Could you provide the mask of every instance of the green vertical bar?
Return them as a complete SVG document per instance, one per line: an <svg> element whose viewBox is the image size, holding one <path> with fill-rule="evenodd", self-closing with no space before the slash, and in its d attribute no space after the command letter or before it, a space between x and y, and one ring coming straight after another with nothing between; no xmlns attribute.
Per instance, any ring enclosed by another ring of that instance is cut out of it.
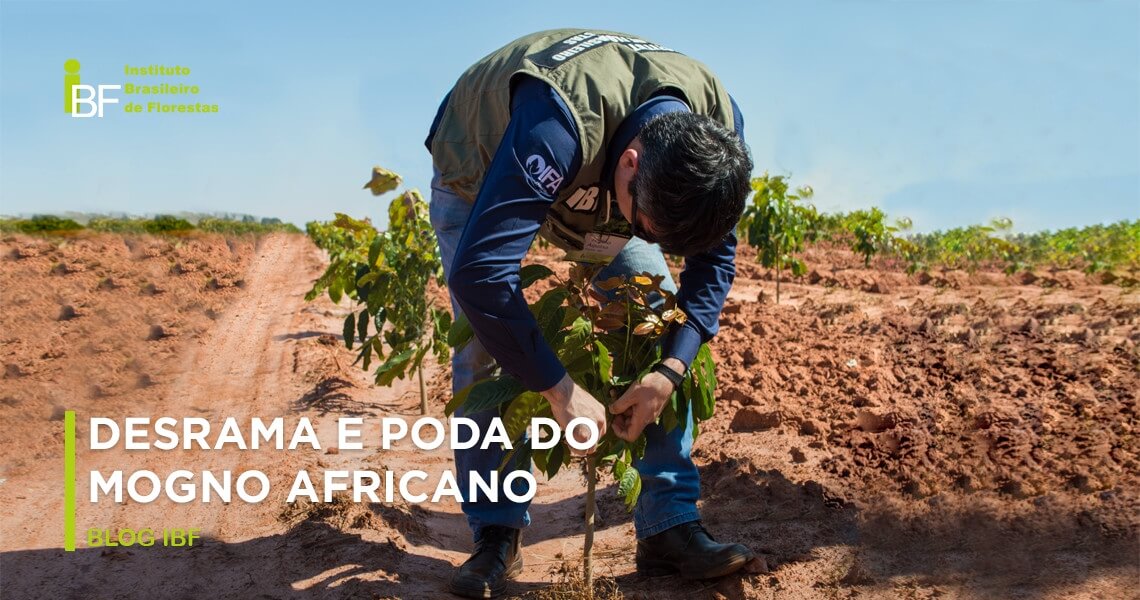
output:
<svg viewBox="0 0 1140 600"><path fill-rule="evenodd" d="M65 411L64 485L65 501L65 536L64 547L65 551L72 552L76 550L75 532L76 510L75 466L76 460L76 436L75 411Z"/></svg>
<svg viewBox="0 0 1140 600"><path fill-rule="evenodd" d="M72 113L72 102L73 86L81 84L79 74L81 65L78 60L73 58L65 61L64 65L65 77L64 75L65 101L65 112L69 114Z"/></svg>

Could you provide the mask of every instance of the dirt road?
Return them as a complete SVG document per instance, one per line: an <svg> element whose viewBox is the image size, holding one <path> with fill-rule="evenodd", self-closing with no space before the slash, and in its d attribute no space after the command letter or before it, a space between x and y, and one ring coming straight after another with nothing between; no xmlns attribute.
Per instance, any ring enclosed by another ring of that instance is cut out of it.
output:
<svg viewBox="0 0 1140 600"><path fill-rule="evenodd" d="M4 498L4 597L249 597L251 576L267 589L263 575L279 575L281 566L273 550L283 529L276 518L281 508L274 501L251 505L237 500L229 504L196 502L180 505L161 500L148 504L89 503L87 479L79 476L77 522L81 549L73 554L60 551L63 539L62 442L52 456L6 481L0 491ZM314 248L300 236L274 236L263 240L244 273L245 286L202 336L183 342L151 384L129 404L120 403L108 411L81 396L66 406L77 411L79 424L78 472L148 469L162 475L178 469L222 471L263 470L278 484L295 459L285 453L226 450L214 451L167 451L87 450L86 416L203 417L217 423L229 416L248 423L249 417L293 417L292 404L299 395L299 383L290 377L294 345L305 317L303 295L321 267ZM193 549L127 548L82 548L85 528L199 528L209 539ZM49 423L57 442L63 437L57 423ZM246 570L228 568L248 560Z"/></svg>

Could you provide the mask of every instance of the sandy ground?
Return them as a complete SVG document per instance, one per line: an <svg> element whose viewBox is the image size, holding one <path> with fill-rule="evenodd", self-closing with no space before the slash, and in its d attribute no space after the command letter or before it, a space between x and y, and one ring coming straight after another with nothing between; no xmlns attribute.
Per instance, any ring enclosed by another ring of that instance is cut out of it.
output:
<svg viewBox="0 0 1140 600"><path fill-rule="evenodd" d="M746 542L762 554L771 571L704 582L644 578L633 573L633 524L609 483L601 490L595 569L632 598L1140 598L1140 458L1135 438L1140 296L1072 273L1039 273L1031 280L951 272L917 280L890 269L862 270L847 257L825 254L812 264L825 264L800 284L783 285L780 305L773 304L771 274L744 261L714 348L721 362L717 415L704 428L693 452L702 472L704 521L717 537ZM0 595L4 598L437 598L451 572L471 550L470 534L456 503L284 505L284 493L298 469L442 470L451 467L450 451L423 452L406 444L387 451L87 451L84 415L131 416L311 418L328 447L337 417L418 417L418 386L411 380L376 389L338 338L348 306L302 299L324 266L319 252L302 236L277 235L257 240L207 236L182 240L93 236L58 244L20 237L5 238L0 251L3 454L0 470ZM80 413L78 470L261 470L271 478L276 496L260 504L87 503L87 481L80 477L78 527L200 527L207 537L193 548L85 548L63 552L62 409ZM510 593L534 596L580 560L583 484L572 470L541 484L525 539L527 568ZM426 371L433 414L440 417L450 383L445 369L434 365Z"/></svg>

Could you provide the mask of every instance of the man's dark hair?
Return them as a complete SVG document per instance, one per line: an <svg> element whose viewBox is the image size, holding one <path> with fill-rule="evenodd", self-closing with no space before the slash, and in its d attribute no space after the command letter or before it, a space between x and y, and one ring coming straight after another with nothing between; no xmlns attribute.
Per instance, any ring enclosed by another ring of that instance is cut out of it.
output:
<svg viewBox="0 0 1140 600"><path fill-rule="evenodd" d="M687 112L672 112L653 118L643 127L638 136L644 149L628 189L640 213L644 214L652 226L654 240L668 253L688 256L706 251L717 245L737 224L743 212L745 200L751 189L750 180L753 165L747 149L739 137L709 117Z"/></svg>

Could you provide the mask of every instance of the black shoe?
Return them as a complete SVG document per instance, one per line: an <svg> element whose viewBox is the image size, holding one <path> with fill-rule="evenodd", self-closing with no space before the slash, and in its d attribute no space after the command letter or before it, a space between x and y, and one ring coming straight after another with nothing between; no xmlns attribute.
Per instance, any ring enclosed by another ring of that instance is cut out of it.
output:
<svg viewBox="0 0 1140 600"><path fill-rule="evenodd" d="M449 592L469 598L492 598L504 593L508 581L520 573L523 566L520 530L508 527L491 525L480 529L481 537L474 552L459 568L449 583Z"/></svg>
<svg viewBox="0 0 1140 600"><path fill-rule="evenodd" d="M676 526L646 539L638 540L636 555L636 566L638 573L649 576L660 576L676 573L687 579L706 579L720 577L737 571L755 557L754 553L742 544L717 544L698 520Z"/></svg>

